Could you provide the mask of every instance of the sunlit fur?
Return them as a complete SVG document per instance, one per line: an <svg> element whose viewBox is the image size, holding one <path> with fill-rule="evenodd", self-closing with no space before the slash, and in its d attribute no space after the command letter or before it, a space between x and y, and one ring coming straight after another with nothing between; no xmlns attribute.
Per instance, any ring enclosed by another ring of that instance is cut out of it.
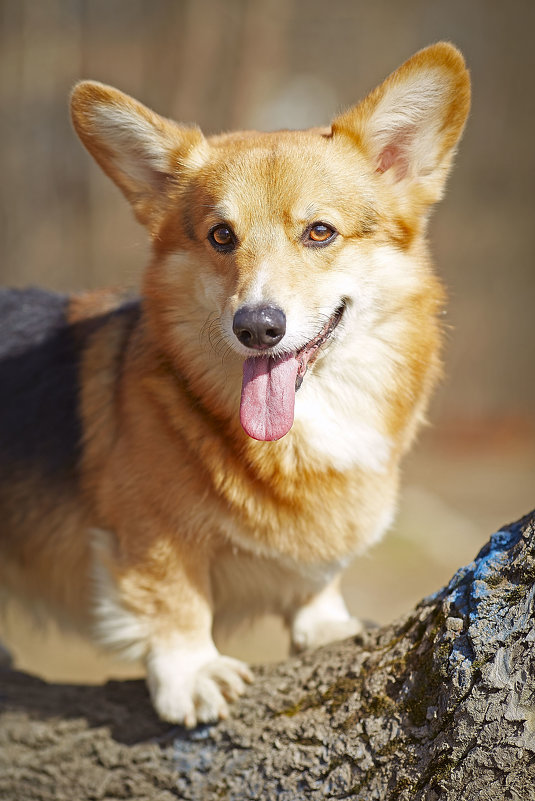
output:
<svg viewBox="0 0 535 801"><path fill-rule="evenodd" d="M243 664L220 656L212 642L212 627L269 610L281 614L291 630L295 649L358 632L360 623L348 616L338 591L338 575L349 560L379 538L391 522L396 505L399 464L424 417L428 399L440 373L442 288L432 269L424 235L430 208L440 197L469 108L469 79L461 55L449 44L439 43L415 55L358 105L341 115L325 130L235 133L205 138L200 131L165 120L117 90L92 82L79 83L72 95L73 124L86 147L123 192L152 238L153 254L143 279L141 308L109 292L91 293L70 299L67 319L79 341L78 398L82 443L75 479L68 492L41 473L13 474L2 513L4 540L0 569L13 590L47 603L95 633L108 645L145 658L153 701L161 717L189 725L227 715L227 702L240 694L251 675ZM251 440L241 428L238 414L243 363L249 352L232 333L233 314L244 304L261 302L279 306L287 316L287 332L272 355L298 350L315 337L342 302L346 311L297 392L294 427L278 442ZM238 244L232 252L220 253L208 241L208 232L219 222L232 226ZM303 232L316 221L330 224L339 234L326 247L308 247Z"/></svg>

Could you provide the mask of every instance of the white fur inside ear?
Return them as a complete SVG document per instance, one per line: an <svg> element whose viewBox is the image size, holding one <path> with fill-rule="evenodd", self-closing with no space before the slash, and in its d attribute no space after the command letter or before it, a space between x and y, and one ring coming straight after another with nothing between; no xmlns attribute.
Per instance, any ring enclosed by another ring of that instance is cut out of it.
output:
<svg viewBox="0 0 535 801"><path fill-rule="evenodd" d="M444 104L447 104L450 88L441 69L429 69L420 71L389 87L377 105L367 127L367 137L376 156L378 172L385 172L392 168L398 181L407 176L412 177L429 173L437 166L440 144L440 131L443 121Z"/></svg>
<svg viewBox="0 0 535 801"><path fill-rule="evenodd" d="M91 120L95 131L110 153L117 167L136 183L153 183L156 174L161 174L169 171L169 155L162 132L141 115L127 107L114 103L95 103L91 112Z"/></svg>

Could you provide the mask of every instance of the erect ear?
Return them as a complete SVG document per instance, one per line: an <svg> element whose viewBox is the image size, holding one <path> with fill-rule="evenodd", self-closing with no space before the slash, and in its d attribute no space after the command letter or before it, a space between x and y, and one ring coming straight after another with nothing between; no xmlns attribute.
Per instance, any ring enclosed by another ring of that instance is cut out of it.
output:
<svg viewBox="0 0 535 801"><path fill-rule="evenodd" d="M440 198L456 145L462 133L470 105L470 80L462 55L452 44L440 42L415 54L366 97L361 103L335 119L332 126L332 135L350 137L371 161L374 169L393 185L403 182L405 190L408 183L416 182L424 191L425 201L431 203Z"/></svg>
<svg viewBox="0 0 535 801"><path fill-rule="evenodd" d="M74 127L83 143L108 176L117 184L131 204L138 220L154 230L168 202L168 190L179 177L182 170L201 162L205 140L199 129L179 125L156 114L129 96L111 87L93 81L82 81L74 87L71 97L71 111Z"/></svg>

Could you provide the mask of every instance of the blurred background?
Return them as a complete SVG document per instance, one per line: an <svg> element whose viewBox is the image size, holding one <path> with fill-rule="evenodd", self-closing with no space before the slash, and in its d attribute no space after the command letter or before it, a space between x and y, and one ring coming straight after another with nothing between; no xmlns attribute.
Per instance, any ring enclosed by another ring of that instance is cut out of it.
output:
<svg viewBox="0 0 535 801"><path fill-rule="evenodd" d="M390 620L448 581L456 568L470 561L492 532L535 506L535 47L535 4L530 0L403 0L102 0L0 0L0 203L0 284L72 290L122 283L135 287L148 254L144 232L135 222L123 198L86 154L70 127L66 100L76 80L89 77L117 86L166 116L199 124L208 133L234 128L294 128L327 123L336 112L356 102L417 49L440 39L452 40L464 53L473 79L473 109L446 196L429 227L433 252L450 296L445 379L430 409L430 423L407 462L398 519L392 533L348 572L343 588L353 613L380 623ZM51 625L32 625L21 610L10 608L0 628L20 667L51 679L97 681L109 676L138 675L140 666L124 667L73 636L61 634ZM288 642L278 622L269 618L223 645L230 652L257 662L283 657Z"/></svg>

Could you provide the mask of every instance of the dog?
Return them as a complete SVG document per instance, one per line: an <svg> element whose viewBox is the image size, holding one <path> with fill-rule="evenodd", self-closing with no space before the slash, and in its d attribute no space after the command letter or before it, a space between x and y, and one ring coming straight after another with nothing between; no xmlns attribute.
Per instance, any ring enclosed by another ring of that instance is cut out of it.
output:
<svg viewBox="0 0 535 801"><path fill-rule="evenodd" d="M339 590L340 573L350 560L377 541L391 524L396 504L400 460L412 443L441 370L443 288L433 270L426 242L426 225L432 205L440 199L470 105L470 83L463 57L450 43L438 43L415 54L356 106L337 116L329 128L265 133L248 131L204 137L200 130L167 120L116 89L88 80L75 85L71 102L73 126L86 148L126 197L153 244L139 299L110 289L65 296L37 289L3 290L0 296L0 571L5 588L132 658L144 659L153 705L162 719L189 727L223 718L252 677L247 665L219 653L213 639L214 628L269 611L283 616L296 652L360 633L361 623L349 615Z"/></svg>

